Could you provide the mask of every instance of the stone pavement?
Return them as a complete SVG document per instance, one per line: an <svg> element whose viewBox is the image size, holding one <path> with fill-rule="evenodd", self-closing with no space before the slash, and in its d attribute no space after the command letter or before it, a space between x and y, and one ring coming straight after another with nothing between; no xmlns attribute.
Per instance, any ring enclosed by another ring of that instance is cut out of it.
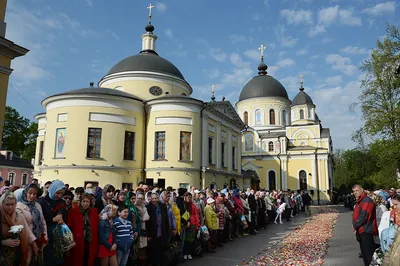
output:
<svg viewBox="0 0 400 266"><path fill-rule="evenodd" d="M227 243L222 248L217 248L216 253L205 253L203 258L195 258L191 261L187 261L184 265L193 266L213 265L224 266L228 266L241 265L243 259L247 260L252 256L256 255L267 247L278 243L282 238L293 230L297 226L304 223L308 218L302 213L293 218L291 222L287 222L283 220L284 225L269 224L265 230L260 230L258 235L254 236L250 235L245 237L235 238L233 242Z"/></svg>
<svg viewBox="0 0 400 266"><path fill-rule="evenodd" d="M352 211L347 208L338 205L339 217L336 223L332 238L330 239L329 244L328 252L324 259L324 266L360 266L364 265L362 258L357 258L360 251L359 245L355 238L351 228L352 215Z"/></svg>

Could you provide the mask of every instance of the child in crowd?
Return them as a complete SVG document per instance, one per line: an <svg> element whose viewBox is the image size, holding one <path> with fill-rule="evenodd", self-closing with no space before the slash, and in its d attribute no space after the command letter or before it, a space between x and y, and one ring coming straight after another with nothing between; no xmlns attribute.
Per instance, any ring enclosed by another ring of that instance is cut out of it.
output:
<svg viewBox="0 0 400 266"><path fill-rule="evenodd" d="M131 222L127 219L129 214L129 210L127 206L121 203L118 208L118 217L114 219L114 224L113 229L116 240L117 248L117 256L118 266L126 266L130 253L130 249L133 243L134 239L133 227Z"/></svg>
<svg viewBox="0 0 400 266"><path fill-rule="evenodd" d="M286 203L282 203L277 209L276 213L275 224L277 224L277 220L279 217L279 220L280 224L284 224L282 222L282 213L285 211Z"/></svg>

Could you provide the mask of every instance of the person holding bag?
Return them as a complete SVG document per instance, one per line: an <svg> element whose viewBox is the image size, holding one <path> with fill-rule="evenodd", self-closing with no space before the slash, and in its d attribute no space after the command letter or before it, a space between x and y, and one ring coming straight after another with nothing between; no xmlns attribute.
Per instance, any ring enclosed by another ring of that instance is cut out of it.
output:
<svg viewBox="0 0 400 266"><path fill-rule="evenodd" d="M98 257L100 261L101 266L117 266L117 262L116 251L117 248L115 236L113 233L113 220L117 213L117 207L112 204L107 204L100 213L99 218L100 216L99 229L99 237Z"/></svg>

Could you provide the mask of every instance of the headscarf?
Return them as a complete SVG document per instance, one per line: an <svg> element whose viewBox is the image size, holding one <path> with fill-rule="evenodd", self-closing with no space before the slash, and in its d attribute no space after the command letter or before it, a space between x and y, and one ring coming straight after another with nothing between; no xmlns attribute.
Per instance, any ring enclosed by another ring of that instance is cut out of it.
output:
<svg viewBox="0 0 400 266"><path fill-rule="evenodd" d="M21 189L17 189L14 193L14 194L16 198L17 202L21 202L22 200L22 194L24 190L24 188L19 188Z"/></svg>
<svg viewBox="0 0 400 266"><path fill-rule="evenodd" d="M170 192L170 201L168 201L172 204L176 204L176 202L174 200L174 195L177 193L173 192Z"/></svg>
<svg viewBox="0 0 400 266"><path fill-rule="evenodd" d="M138 192L136 193L136 197L135 206L139 205L138 204L138 197L139 195L143 196L142 206L139 207L143 207L145 205L144 201L145 203L145 196L142 192Z"/></svg>
<svg viewBox="0 0 400 266"><path fill-rule="evenodd" d="M109 199L107 197L107 193L110 186L113 186L110 184L106 184L108 185L105 185L102 191L102 196L103 200L108 201Z"/></svg>
<svg viewBox="0 0 400 266"><path fill-rule="evenodd" d="M141 216L140 216L138 208L133 204L131 203L130 198L135 195L137 194L132 191L131 191L126 194L125 205L128 207L129 211L135 216L132 216L137 220L133 220L133 217L132 219L132 224L138 233L141 229ZM136 204L136 199L135 202Z"/></svg>
<svg viewBox="0 0 400 266"><path fill-rule="evenodd" d="M164 203L167 207L167 209L171 209L172 208L172 204L171 206L170 202L166 202L166 204L164 201L166 197L166 195L170 192L164 191L160 194L160 198L163 204Z"/></svg>
<svg viewBox="0 0 400 266"><path fill-rule="evenodd" d="M27 260L28 258L29 241L28 240L28 231L27 224L23 216L18 218L16 210L11 214L7 214L4 210L2 206L5 200L8 199L15 199L15 195L10 191L11 192L6 192L1 196L0 201L0 208L2 219L2 224L2 228L4 228L3 224L7 225L6 226L6 230L12 226L17 225L23 225L24 227L21 232L19 236L20 242L19 248L20 248L22 257L21 260ZM3 234L5 233L4 231Z"/></svg>
<svg viewBox="0 0 400 266"><path fill-rule="evenodd" d="M237 188L233 190L233 195L238 198L239 198L239 191Z"/></svg>
<svg viewBox="0 0 400 266"><path fill-rule="evenodd" d="M148 191L145 196L145 201L147 204L151 202L151 198L149 201L148 199L148 195L150 195L151 197L152 193L151 191Z"/></svg>
<svg viewBox="0 0 400 266"><path fill-rule="evenodd" d="M39 239L44 232L44 226L42 220L42 215L43 215L36 205L36 199L30 203L27 199L27 195L30 188L36 188L36 185L32 184L29 185L24 188L26 189L21 189L17 190L14 194L18 194L21 190L21 196L19 197L16 195L17 199L17 201L22 203L26 205L29 209L32 217L33 230L32 231L36 238Z"/></svg>
<svg viewBox="0 0 400 266"><path fill-rule="evenodd" d="M84 219L84 240L90 242L92 241L92 234L90 222L90 215L89 217L90 210L92 206L92 197L90 194L84 193L81 198L80 206L80 210L83 215ZM84 198L88 198L90 203L89 208L85 209L82 208L82 199Z"/></svg>
<svg viewBox="0 0 400 266"><path fill-rule="evenodd" d="M130 199L133 195L137 196L136 195L133 191L131 191L126 194L125 204L128 208L131 211L135 213L137 213L137 210L135 206L131 203ZM135 201L136 203L136 200Z"/></svg>
<svg viewBox="0 0 400 266"><path fill-rule="evenodd" d="M0 188L0 195L2 195L6 189L9 189L10 191L10 187L8 186L4 186Z"/></svg>
<svg viewBox="0 0 400 266"><path fill-rule="evenodd" d="M101 220L111 220L116 216L117 212L117 208L116 206L112 204L109 204L104 207L104 209L100 212L99 216Z"/></svg>
<svg viewBox="0 0 400 266"><path fill-rule="evenodd" d="M63 182L59 180L56 180L52 182L52 183L49 187L48 192L48 196L49 194L50 199L54 200L54 195L59 191L65 189L65 186Z"/></svg>
<svg viewBox="0 0 400 266"><path fill-rule="evenodd" d="M387 201L388 200L390 196L388 192L384 191L381 191L381 193L380 191L378 195L384 200Z"/></svg>

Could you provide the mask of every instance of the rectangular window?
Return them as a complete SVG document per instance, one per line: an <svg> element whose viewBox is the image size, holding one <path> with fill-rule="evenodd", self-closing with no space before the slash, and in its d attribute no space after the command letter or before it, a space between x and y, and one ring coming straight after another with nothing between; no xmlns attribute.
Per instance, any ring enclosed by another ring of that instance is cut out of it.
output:
<svg viewBox="0 0 400 266"><path fill-rule="evenodd" d="M210 137L208 139L208 154L209 164L214 164L214 138Z"/></svg>
<svg viewBox="0 0 400 266"><path fill-rule="evenodd" d="M21 182L22 187L23 186L27 184L28 173L27 175L27 173L23 173L22 175Z"/></svg>
<svg viewBox="0 0 400 266"><path fill-rule="evenodd" d="M185 161L190 161L191 159L191 132L182 132L181 130L180 135L180 160Z"/></svg>
<svg viewBox="0 0 400 266"><path fill-rule="evenodd" d="M38 164L38 165L42 165L43 158L44 146L44 141L40 141L39 146Z"/></svg>
<svg viewBox="0 0 400 266"><path fill-rule="evenodd" d="M14 172L10 172L9 174L8 172L8 180L10 181L10 185L14 185L15 183L14 184L15 180L15 173Z"/></svg>
<svg viewBox="0 0 400 266"><path fill-rule="evenodd" d="M221 163L222 167L226 167L225 162L225 143L221 143Z"/></svg>
<svg viewBox="0 0 400 266"><path fill-rule="evenodd" d="M135 137L135 132L125 131L124 151L124 160L134 160L134 151Z"/></svg>
<svg viewBox="0 0 400 266"><path fill-rule="evenodd" d="M100 128L89 128L88 131L87 151L87 158L100 158L101 142L102 129Z"/></svg>
<svg viewBox="0 0 400 266"><path fill-rule="evenodd" d="M155 132L155 160L165 160L165 143L166 135L165 131L161 131L163 132Z"/></svg>
<svg viewBox="0 0 400 266"><path fill-rule="evenodd" d="M235 169L236 169L236 147L232 147L232 168Z"/></svg>

